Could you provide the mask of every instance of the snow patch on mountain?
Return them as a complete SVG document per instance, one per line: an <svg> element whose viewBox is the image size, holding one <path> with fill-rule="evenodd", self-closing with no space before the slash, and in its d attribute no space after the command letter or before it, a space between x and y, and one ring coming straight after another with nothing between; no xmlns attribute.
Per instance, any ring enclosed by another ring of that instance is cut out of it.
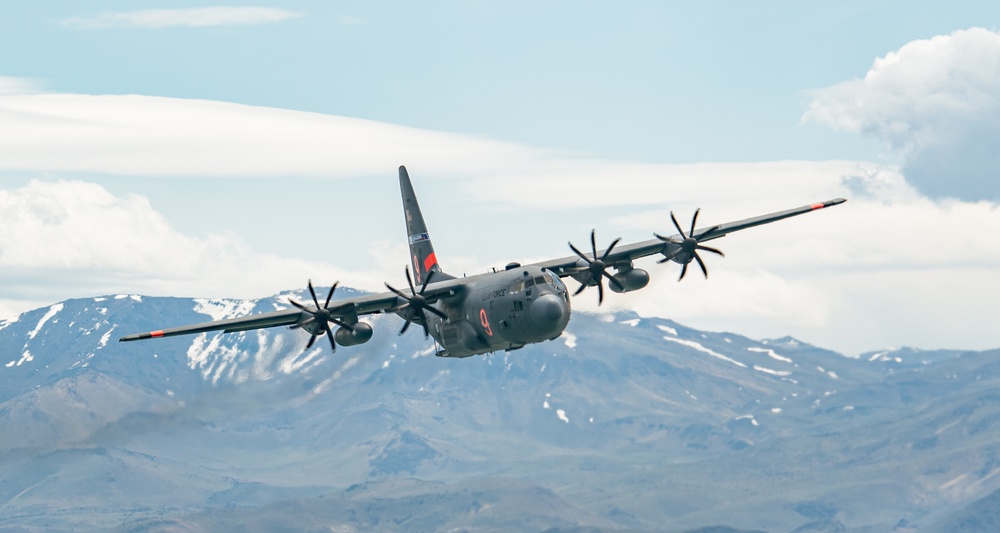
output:
<svg viewBox="0 0 1000 533"><path fill-rule="evenodd" d="M777 376L782 376L780 377L788 376L793 373L789 371L779 371L771 369L757 365L753 365L753 369L757 371Z"/></svg>
<svg viewBox="0 0 1000 533"><path fill-rule="evenodd" d="M210 316L214 320L219 320L247 315L251 313L255 306L255 302L251 300L209 299L195 299L196 306L193 311Z"/></svg>
<svg viewBox="0 0 1000 533"><path fill-rule="evenodd" d="M293 353L284 358L279 364L280 371L285 374L292 374L304 369L306 371L325 361L326 357L320 357L324 352L323 346L318 346L310 350L297 353ZM276 350L280 351L280 347L283 343L279 336L275 341Z"/></svg>
<svg viewBox="0 0 1000 533"><path fill-rule="evenodd" d="M209 341L208 333L201 333L194 339L187 352L188 366L193 370L201 370L203 379L211 380L212 384L216 385L228 365L235 363L243 352L234 346L222 346L222 334L214 334ZM231 376L235 376L236 365L232 364Z"/></svg>
<svg viewBox="0 0 1000 533"><path fill-rule="evenodd" d="M349 359L329 378L323 381L315 387L314 386L313 392L317 394L321 393L327 389L333 382L341 378L344 372L355 366L360 360L362 356L354 356Z"/></svg>
<svg viewBox="0 0 1000 533"><path fill-rule="evenodd" d="M16 366L20 366L24 363L33 361L34 358L28 350L25 350L22 355L21 359L16 362Z"/></svg>
<svg viewBox="0 0 1000 533"><path fill-rule="evenodd" d="M50 307L48 311L40 320L34 329L28 333L28 339L33 340L45 324L48 321L52 318L64 308L64 304L58 303Z"/></svg>
<svg viewBox="0 0 1000 533"><path fill-rule="evenodd" d="M679 334L677 332L674 328L667 326L661 325L657 325L658 329L667 333L675 337Z"/></svg>
<svg viewBox="0 0 1000 533"><path fill-rule="evenodd" d="M20 318L21 314L7 319L0 320L0 330L4 329L12 324L17 323Z"/></svg>
<svg viewBox="0 0 1000 533"><path fill-rule="evenodd" d="M731 363L743 368L747 368L747 365L741 362L737 361L703 346L697 342L671 337L663 337L663 339L672 342L683 345L724 361Z"/></svg>
<svg viewBox="0 0 1000 533"><path fill-rule="evenodd" d="M793 360L789 358L779 355L772 349L766 348L752 347L748 347L747 350L752 352L763 353L767 354L770 358L786 363L793 364Z"/></svg>
<svg viewBox="0 0 1000 533"><path fill-rule="evenodd" d="M111 337L112 332L114 331L115 327L110 328L100 339L98 349L105 347L109 341Z"/></svg>
<svg viewBox="0 0 1000 533"><path fill-rule="evenodd" d="M564 338L565 345L570 349L574 349L577 345L577 337L573 334L566 330L564 330L561 336Z"/></svg>

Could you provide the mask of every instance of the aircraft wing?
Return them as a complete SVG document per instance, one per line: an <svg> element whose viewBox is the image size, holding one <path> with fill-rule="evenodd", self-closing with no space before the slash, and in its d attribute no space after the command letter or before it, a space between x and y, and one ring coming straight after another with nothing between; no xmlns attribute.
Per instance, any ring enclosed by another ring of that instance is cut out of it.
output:
<svg viewBox="0 0 1000 533"><path fill-rule="evenodd" d="M667 259L677 256L682 250L682 241L687 237L692 237L699 243L719 238L734 232L788 218L846 202L842 197L782 211L712 226L685 231L675 222L680 233L667 237L659 236L655 239L610 247L610 254L607 249L597 250L595 246L590 253L583 253L589 259L576 255L532 264L547 269L562 277L570 276L588 270L588 260L599 259L607 266L630 264L635 259L661 253Z"/></svg>
<svg viewBox="0 0 1000 533"><path fill-rule="evenodd" d="M295 308L183 326L123 336L118 340L122 342L216 331L221 331L226 333L273 327L299 325L310 319L316 310L317 306L309 306L304 309ZM349 323L356 322L358 316L397 310L407 304L406 299L399 297L395 292L385 292L376 294L354 297L332 301L325 308L330 314L331 319ZM425 286L422 294L429 304L456 294L463 288L462 280L450 279Z"/></svg>

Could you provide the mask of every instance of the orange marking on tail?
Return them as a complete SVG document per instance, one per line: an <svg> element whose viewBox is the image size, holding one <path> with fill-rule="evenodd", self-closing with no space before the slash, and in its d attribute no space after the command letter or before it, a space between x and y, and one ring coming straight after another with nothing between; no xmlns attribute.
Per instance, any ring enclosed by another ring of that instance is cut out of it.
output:
<svg viewBox="0 0 1000 533"><path fill-rule="evenodd" d="M432 253L425 258L424 263L424 270L429 272L433 266L437 264L436 254L432 252Z"/></svg>

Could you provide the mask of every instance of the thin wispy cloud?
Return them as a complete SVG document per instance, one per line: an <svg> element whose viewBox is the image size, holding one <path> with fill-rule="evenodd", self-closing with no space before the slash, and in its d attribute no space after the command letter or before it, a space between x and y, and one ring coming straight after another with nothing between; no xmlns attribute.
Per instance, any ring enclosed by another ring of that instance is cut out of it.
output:
<svg viewBox="0 0 1000 533"><path fill-rule="evenodd" d="M90 30L133 28L157 29L175 27L201 27L268 24L280 22L301 17L301 13L278 8L260 7L239 7L220 6L216 7L167 9L153 9L122 12L106 12L88 16L73 17L60 21L61 25L68 28Z"/></svg>
<svg viewBox="0 0 1000 533"><path fill-rule="evenodd" d="M40 81L31 78L9 77L0 76L0 96L5 95L15 95L34 94L42 92L42 85Z"/></svg>

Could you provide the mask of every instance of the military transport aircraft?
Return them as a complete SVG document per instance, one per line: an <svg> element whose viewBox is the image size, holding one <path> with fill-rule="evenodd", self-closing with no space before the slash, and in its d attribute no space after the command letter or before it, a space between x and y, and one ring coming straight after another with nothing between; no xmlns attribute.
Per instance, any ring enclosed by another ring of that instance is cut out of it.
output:
<svg viewBox="0 0 1000 533"><path fill-rule="evenodd" d="M679 281L686 276L688 265L694 260L707 278L708 272L699 250L723 256L720 250L701 244L734 232L843 203L847 200L840 198L733 222L695 229L699 210L695 211L688 232L683 229L672 212L670 217L678 234L666 237L654 233L655 239L620 246L617 238L606 249L597 250L595 232L591 231L589 254L569 243L573 256L529 264L509 263L504 270L458 278L444 272L438 262L405 166L398 168L413 276L408 265L405 270L408 287L399 289L386 283L387 292L333 300L337 282L331 287L322 306L310 280L308 284L312 305L289 299L290 309L124 336L120 342L214 331L233 332L281 326L304 329L310 336L306 349L324 334L332 347L365 344L373 335L372 325L359 320L364 315L392 312L404 319L400 335L416 322L438 345L437 356L462 357L516 348L559 337L570 320L570 291L560 278L571 277L581 284L573 293L574 297L588 287L596 287L599 305L604 299L604 280L612 291L620 293L644 288L649 282L649 273L634 266L635 259L660 254L659 263L673 261L682 265Z"/></svg>

